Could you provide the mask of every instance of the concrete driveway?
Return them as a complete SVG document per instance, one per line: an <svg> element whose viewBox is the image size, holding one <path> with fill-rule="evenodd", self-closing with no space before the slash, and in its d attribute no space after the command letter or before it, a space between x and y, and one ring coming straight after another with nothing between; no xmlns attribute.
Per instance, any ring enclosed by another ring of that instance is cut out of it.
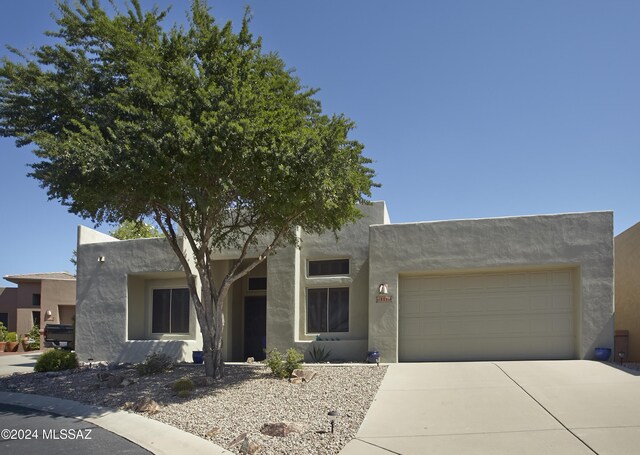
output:
<svg viewBox="0 0 640 455"><path fill-rule="evenodd" d="M346 446L341 455L424 454L518 454L523 455L556 454L560 455L585 454L640 454L640 376L605 364L591 361L524 361L509 362L391 364L379 391L355 439Z"/></svg>
<svg viewBox="0 0 640 455"><path fill-rule="evenodd" d="M42 354L43 351L35 351L26 353L22 352L12 353L0 353L0 376L7 376L17 372L20 373L30 373L32 372L38 357Z"/></svg>

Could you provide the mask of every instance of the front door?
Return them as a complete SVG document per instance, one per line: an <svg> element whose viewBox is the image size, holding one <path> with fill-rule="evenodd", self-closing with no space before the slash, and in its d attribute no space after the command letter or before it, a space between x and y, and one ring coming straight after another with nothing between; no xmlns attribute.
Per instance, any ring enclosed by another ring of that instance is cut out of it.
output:
<svg viewBox="0 0 640 455"><path fill-rule="evenodd" d="M265 359L266 355L265 351L266 347L266 296L252 296L245 297L244 306L244 358L253 357L256 361Z"/></svg>

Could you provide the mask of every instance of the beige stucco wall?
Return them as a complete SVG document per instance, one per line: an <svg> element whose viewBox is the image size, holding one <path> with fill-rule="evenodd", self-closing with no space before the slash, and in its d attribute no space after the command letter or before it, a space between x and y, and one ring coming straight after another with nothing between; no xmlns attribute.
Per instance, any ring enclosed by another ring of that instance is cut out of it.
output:
<svg viewBox="0 0 640 455"><path fill-rule="evenodd" d="M389 218L383 201L362 207L364 217L341 230L337 239L330 233L318 236L298 232L300 248L289 246L278 251L252 272L251 276L267 276L267 349L277 348L282 351L292 347L307 353L317 334L306 331L306 292L309 287L350 287L349 332L318 335L341 340L324 342L332 352L332 360L364 360L368 348L376 347L382 352L384 361L397 361L398 302L398 276L404 273L482 272L486 271L560 267L574 269L578 275L575 292L578 311L577 358L590 358L594 347L613 345L613 262L612 215L608 212L388 225ZM159 283L184 283L180 263L164 239L146 239L119 241L86 228L79 230L77 308L77 349L81 359L139 362L150 352L166 352L181 360L190 360L192 350L201 350L202 342L199 327L188 336L148 340L150 289ZM234 284L225 304L226 325L223 344L226 360L242 360L244 347L244 298L247 294L246 277ZM308 260L349 258L350 275L337 277L307 277ZM214 257L217 281L227 272L233 258L233 251L222 251ZM392 304L375 302L378 283L388 283L393 300Z"/></svg>
<svg viewBox="0 0 640 455"><path fill-rule="evenodd" d="M640 222L615 237L615 330L629 330L629 350L627 354L627 360L634 362L640 362Z"/></svg>
<svg viewBox="0 0 640 455"><path fill-rule="evenodd" d="M378 348L384 361L395 363L398 359L398 306L403 304L398 299L399 274L407 273L503 271L541 267L572 267L579 270L579 289L577 293L579 307L577 340L578 358L592 358L595 346L613 347L613 217L611 212L590 213L417 223L371 226L370 233L369 283L388 283L392 302L376 303L377 289L369 285L369 348Z"/></svg>
<svg viewBox="0 0 640 455"><path fill-rule="evenodd" d="M332 342L332 359L353 360L364 360L366 353L368 325L368 256L369 252L368 239L369 225L387 222L388 218L385 202L380 201L360 207L363 217L354 223L344 226L337 237L332 233L326 233L322 235L311 235L301 232L300 237L301 241L299 249L292 247L284 249L268 259L267 349L277 348L282 351L295 346L300 352L307 352L318 334L308 333L306 329L306 293L308 288L317 287L349 287L349 332L319 334L322 337L338 338L345 343ZM309 260L340 259L350 259L350 272L348 276L326 277L307 277L307 264Z"/></svg>
<svg viewBox="0 0 640 455"><path fill-rule="evenodd" d="M55 323L53 324L63 323L61 316L60 306L66 308L70 306L75 306L76 300L76 280L42 280L41 285L41 319L43 327L47 323ZM53 320L49 321L45 321L45 315L46 311L51 311Z"/></svg>
<svg viewBox="0 0 640 455"><path fill-rule="evenodd" d="M40 306L35 306L32 304L33 294L41 294L41 299L42 301L41 282L36 282L34 283L21 283L18 285L17 296L17 314L16 331L19 336L29 332L33 325L33 311L40 311Z"/></svg>
<svg viewBox="0 0 640 455"><path fill-rule="evenodd" d="M7 313L8 321L8 325L7 327L8 331L16 331L17 299L17 288L13 287L11 288L0 288L0 312Z"/></svg>
<svg viewBox="0 0 640 455"><path fill-rule="evenodd" d="M20 335L28 334L34 323L33 312L40 312L41 329L48 323L60 323L60 308L74 308L76 299L75 292L75 279L42 279L34 282L19 282L17 288L6 288L0 289L0 312L9 312L9 331L15 331ZM33 305L33 294L40 294L40 306ZM45 321L45 311L51 311L54 320Z"/></svg>
<svg viewBox="0 0 640 455"><path fill-rule="evenodd" d="M78 252L76 327L76 349L80 359L85 360L89 358L119 362L139 362L152 352L165 352L176 358L190 358L192 350L200 349L202 344L199 338L199 331L195 332L191 339L163 340L143 340L135 339L139 334L134 331L131 338L127 332L130 328L129 317L138 318L142 314L136 303L145 305L146 282L150 280L171 279L180 279L182 273L179 261L164 239L143 239L120 241L80 226ZM134 309L130 312L128 308L130 291ZM104 262L97 261L99 257L104 257Z"/></svg>

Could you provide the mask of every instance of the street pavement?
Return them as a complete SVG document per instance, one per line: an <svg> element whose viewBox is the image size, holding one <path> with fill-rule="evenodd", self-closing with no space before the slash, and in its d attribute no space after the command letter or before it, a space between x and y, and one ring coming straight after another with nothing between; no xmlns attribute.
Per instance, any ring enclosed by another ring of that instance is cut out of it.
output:
<svg viewBox="0 0 640 455"><path fill-rule="evenodd" d="M16 406L0 403L0 453L7 454L26 453L41 453L49 455L64 455L93 453L98 454L105 454L116 453L130 455L142 455L151 453L137 445L96 425L79 419L61 416Z"/></svg>

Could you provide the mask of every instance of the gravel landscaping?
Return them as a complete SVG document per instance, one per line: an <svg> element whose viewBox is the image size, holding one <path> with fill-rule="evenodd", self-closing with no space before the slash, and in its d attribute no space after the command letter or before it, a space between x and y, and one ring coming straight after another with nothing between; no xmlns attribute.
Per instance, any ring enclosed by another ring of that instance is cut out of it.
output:
<svg viewBox="0 0 640 455"><path fill-rule="evenodd" d="M53 396L95 405L131 410L146 396L159 404L157 413L142 413L147 416L209 440L236 453L245 453L259 447L259 454L336 454L354 437L377 391L386 371L386 367L366 364L340 365L305 365L304 369L317 374L307 382L295 383L275 378L267 367L259 363L249 364L229 364L226 368L226 377L210 386L198 385L188 397L180 399L171 387L179 378L189 378L197 385L203 382L204 369L202 365L179 364L172 371L157 375L139 376L134 368L126 365L116 368L105 365L95 365L59 373L29 373L0 378L0 390ZM293 422L285 432L293 431L286 436L268 436L260 431L266 423ZM338 411L333 435L331 431L328 411Z"/></svg>

